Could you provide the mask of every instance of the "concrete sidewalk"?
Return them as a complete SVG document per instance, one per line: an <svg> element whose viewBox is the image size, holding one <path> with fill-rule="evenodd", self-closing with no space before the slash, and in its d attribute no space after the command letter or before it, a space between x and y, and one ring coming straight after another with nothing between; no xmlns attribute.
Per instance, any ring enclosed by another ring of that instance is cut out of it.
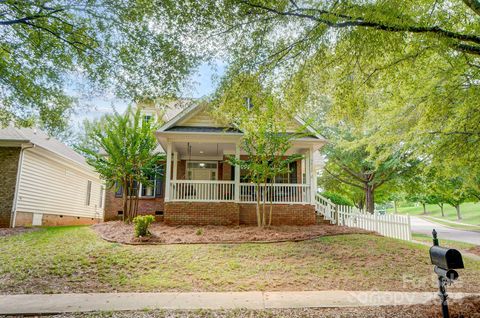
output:
<svg viewBox="0 0 480 318"><path fill-rule="evenodd" d="M323 307L348 307L394 305L422 304L437 298L437 294L433 292L379 292L357 291L305 291L301 292L203 292L181 293L108 293L91 294L13 295L0 295L0 314L46 314L66 312L113 311L156 309L182 309L186 310L199 309L232 309L236 308L259 309L288 308ZM457 299L473 294L453 293L449 297Z"/></svg>

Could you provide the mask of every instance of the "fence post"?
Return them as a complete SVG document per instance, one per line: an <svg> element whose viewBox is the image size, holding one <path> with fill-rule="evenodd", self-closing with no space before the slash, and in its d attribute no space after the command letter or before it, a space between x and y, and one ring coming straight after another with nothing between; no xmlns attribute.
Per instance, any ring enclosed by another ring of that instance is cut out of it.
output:
<svg viewBox="0 0 480 318"><path fill-rule="evenodd" d="M410 216L411 215L407 214L408 222L408 241L411 241L412 240L411 227L411 223Z"/></svg>

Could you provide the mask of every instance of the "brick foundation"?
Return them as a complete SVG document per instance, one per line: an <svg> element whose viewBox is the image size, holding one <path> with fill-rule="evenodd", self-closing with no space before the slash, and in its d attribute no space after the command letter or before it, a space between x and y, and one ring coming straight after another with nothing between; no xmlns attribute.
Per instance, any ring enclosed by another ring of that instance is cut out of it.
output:
<svg viewBox="0 0 480 318"><path fill-rule="evenodd" d="M105 203L104 218L105 221L117 220L121 220L122 216L118 214L118 211L123 211L123 202L122 198L116 198L113 190L107 190L106 193ZM138 208L138 215L154 215L157 221L163 221L163 215L155 215L155 211L164 211L164 198L140 198Z"/></svg>
<svg viewBox="0 0 480 318"><path fill-rule="evenodd" d="M164 222L168 225L239 225L239 208L238 204L231 202L166 202L165 207Z"/></svg>
<svg viewBox="0 0 480 318"><path fill-rule="evenodd" d="M316 224L315 206L306 204L305 205L299 204L275 204L272 213L272 225L296 225L303 226ZM239 218L240 224L245 225L257 225L256 208L256 204L250 204L243 203L239 204ZM266 208L267 213L269 213L269 205Z"/></svg>
<svg viewBox="0 0 480 318"><path fill-rule="evenodd" d="M0 227L10 227L11 217L15 191L19 157L20 153L20 147L0 147Z"/></svg>
<svg viewBox="0 0 480 318"><path fill-rule="evenodd" d="M166 202L165 207L164 223L171 225L257 225L256 212L256 208L255 204L239 204L231 202ZM272 215L272 225L296 225L303 226L316 224L316 220L315 209L313 205L287 204L275 204Z"/></svg>
<svg viewBox="0 0 480 318"><path fill-rule="evenodd" d="M79 225L89 225L98 223L103 220L92 218L78 217L70 216L66 216L47 214L43 214L42 219L42 226L56 226ZM32 226L33 217L33 213L27 212L17 212L16 219L16 226Z"/></svg>

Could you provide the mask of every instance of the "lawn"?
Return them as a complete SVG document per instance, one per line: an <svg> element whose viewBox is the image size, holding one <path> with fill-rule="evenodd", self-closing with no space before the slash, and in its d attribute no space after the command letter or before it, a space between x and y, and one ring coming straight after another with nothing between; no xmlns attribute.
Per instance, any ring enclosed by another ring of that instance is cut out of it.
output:
<svg viewBox="0 0 480 318"><path fill-rule="evenodd" d="M354 234L323 237L309 241L262 244L205 244L183 245L131 246L103 241L90 227L57 227L0 238L0 293L39 293L128 291L133 292L162 291L240 291L263 290L324 290L333 289L356 290L436 290L436 283L428 255L428 247L367 234ZM466 270L461 270L461 280L451 289L472 292L480 292L480 262L466 259Z"/></svg>
<svg viewBox="0 0 480 318"><path fill-rule="evenodd" d="M445 217L443 217L444 220L459 222L467 224L476 225L480 226L480 203L467 202L461 205L461 210L462 220L458 221L455 208L449 205L444 205ZM417 206L399 207L398 210L399 214L423 215L423 207L421 205ZM427 205L427 212L429 216L442 219L440 208L438 205ZM393 213L393 208L386 210L390 213Z"/></svg>

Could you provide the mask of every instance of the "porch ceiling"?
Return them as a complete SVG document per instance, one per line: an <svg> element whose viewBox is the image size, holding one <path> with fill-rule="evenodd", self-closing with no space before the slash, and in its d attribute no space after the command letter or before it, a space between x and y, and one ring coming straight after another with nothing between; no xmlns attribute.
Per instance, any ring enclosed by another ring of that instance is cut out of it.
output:
<svg viewBox="0 0 480 318"><path fill-rule="evenodd" d="M172 145L172 150L178 152L181 157L185 158L212 157L223 157L224 154L230 154L235 152L235 143L203 143L177 142L173 142Z"/></svg>

